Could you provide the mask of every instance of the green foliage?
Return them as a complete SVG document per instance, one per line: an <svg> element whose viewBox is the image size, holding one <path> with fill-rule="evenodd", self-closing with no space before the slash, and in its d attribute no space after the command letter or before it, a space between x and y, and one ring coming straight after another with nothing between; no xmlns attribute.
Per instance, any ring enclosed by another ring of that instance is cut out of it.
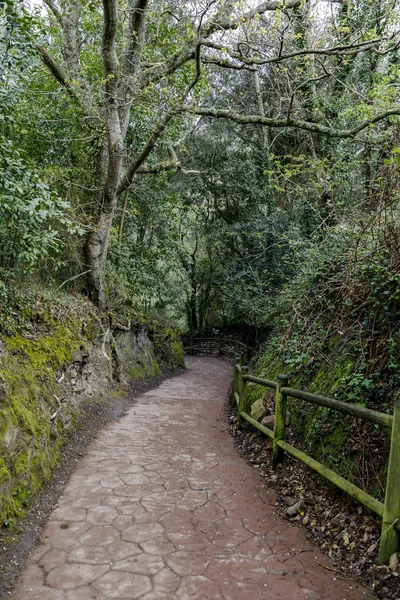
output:
<svg viewBox="0 0 400 600"><path fill-rule="evenodd" d="M288 372L292 386L381 411L391 413L400 379L398 274L400 265L398 211L396 204L386 208L382 213L370 217L367 225L363 220L345 228L346 235L337 236L338 231L343 231L343 224L332 229L322 242L310 249L295 280L287 284L276 299L277 307L274 333L265 346L254 368L259 375L273 380L279 372ZM384 474L386 466L385 455L379 452L388 445L388 436L384 429L296 400L290 400L291 425L313 456L335 469L361 486L380 496L379 480ZM252 403L263 393L258 387L251 392Z"/></svg>
<svg viewBox="0 0 400 600"><path fill-rule="evenodd" d="M40 178L38 174L31 170L15 151L10 142L4 141L0 145L0 169L2 176L0 183L0 264L2 268L20 273L32 272L39 262L51 257L60 265L56 258L62 250L62 240L61 229L67 234L83 233L82 228L77 227L68 215L69 203L58 198Z"/></svg>

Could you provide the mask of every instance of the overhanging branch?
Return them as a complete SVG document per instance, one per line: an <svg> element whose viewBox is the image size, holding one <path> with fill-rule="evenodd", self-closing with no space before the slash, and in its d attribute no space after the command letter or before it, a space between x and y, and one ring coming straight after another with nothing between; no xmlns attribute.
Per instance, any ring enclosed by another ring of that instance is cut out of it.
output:
<svg viewBox="0 0 400 600"><path fill-rule="evenodd" d="M50 9L57 20L61 23L62 14L61 10L53 0L44 0L44 2Z"/></svg>
<svg viewBox="0 0 400 600"><path fill-rule="evenodd" d="M241 26L255 17L255 16L264 14L266 12L271 12L281 10L285 10L298 7L302 4L302 0L288 0L278 1L264 2L257 5L257 6L250 10L233 19L219 19L218 17L209 21L202 29L202 36L208 37L217 31L224 30L224 31L237 29Z"/></svg>
<svg viewBox="0 0 400 600"><path fill-rule="evenodd" d="M195 58L196 48L199 38L202 42L218 31L224 31L235 30L256 16L269 11L286 10L291 8L295 8L301 5L303 0L287 0L285 1L279 1L263 2L252 9L231 20L220 15L207 21L204 25L200 25L199 29L190 42L183 48L169 57L162 66L158 66L148 71L143 79L141 87L145 88L160 81L164 77L170 75L176 71L187 62Z"/></svg>
<svg viewBox="0 0 400 600"><path fill-rule="evenodd" d="M303 120L290 118L284 119L280 119L268 118L257 115L244 115L230 110L191 106L182 106L180 112L185 112L195 115L229 119L240 124L249 124L262 125L274 128L283 128L287 127L301 129L315 133L327 135L331 137L342 138L351 138L361 131L371 126L392 116L400 116L400 106L395 106L364 120L355 127L348 129L337 129L321 124Z"/></svg>
<svg viewBox="0 0 400 600"><path fill-rule="evenodd" d="M118 188L117 192L118 196L130 186L136 174L142 169L142 173L144 173L142 166L155 147L159 139L165 130L168 124L181 110L171 109L162 118L153 131L143 149L128 169L123 179ZM196 69L194 78L187 86L180 101L182 103L185 101L198 82L201 76L201 58L200 51L201 47L198 41L194 50L195 56L195 61ZM177 168L177 160L175 152L172 149L173 155L172 160L167 163L162 163L163 165L168 164L168 168ZM166 170L165 168L160 170Z"/></svg>
<svg viewBox="0 0 400 600"><path fill-rule="evenodd" d="M171 145L168 150L171 158L167 161L162 162L155 165L146 167L144 165L138 168L135 175L140 175L157 174L168 171L173 170L179 171L184 174L199 174L201 171L193 170L186 170L182 165L179 160L173 147Z"/></svg>
<svg viewBox="0 0 400 600"><path fill-rule="evenodd" d="M384 42L393 40L394 34L388 38L377 38L367 41L344 45L340 45L323 48L310 48L298 50L284 54L280 54L276 56L267 58L262 58L258 56L246 56L242 53L229 48L225 45L205 39L201 39L201 44L206 47L217 50L242 63L248 65L264 65L279 62L293 58L309 55L340 56L353 56L367 51L371 51L381 55L389 53L396 50L399 46L400 41L395 43L386 49L381 51L375 47Z"/></svg>
<svg viewBox="0 0 400 600"><path fill-rule="evenodd" d="M36 44L36 48L39 53L41 59L46 66L58 82L65 87L69 95L73 98L80 103L79 97L74 87L68 79L67 75L62 67L55 60L52 56L42 45Z"/></svg>

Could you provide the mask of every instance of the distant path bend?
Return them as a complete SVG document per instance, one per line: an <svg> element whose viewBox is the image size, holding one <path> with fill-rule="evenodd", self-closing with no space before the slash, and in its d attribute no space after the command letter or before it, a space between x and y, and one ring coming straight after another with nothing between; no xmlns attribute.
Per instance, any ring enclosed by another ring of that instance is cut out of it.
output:
<svg viewBox="0 0 400 600"><path fill-rule="evenodd" d="M224 419L224 402L231 384L232 365L212 358L188 357L186 373L138 397L127 415L105 427L80 461L44 530L40 544L32 554L12 597L21 600L37 599L42 600L292 600L354 600L373 597L365 589L352 582L335 579L335 573L325 570L319 563L330 564L329 559L308 541L303 532L281 519L274 511L274 492L266 492L267 504L260 498L260 476L236 453Z"/></svg>

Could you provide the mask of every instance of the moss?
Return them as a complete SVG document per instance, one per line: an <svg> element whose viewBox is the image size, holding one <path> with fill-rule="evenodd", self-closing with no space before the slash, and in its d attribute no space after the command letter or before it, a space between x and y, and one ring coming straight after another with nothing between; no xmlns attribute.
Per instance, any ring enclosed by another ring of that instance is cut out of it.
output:
<svg viewBox="0 0 400 600"><path fill-rule="evenodd" d="M250 371L259 376L274 380L280 372L289 372L289 385L299 389L305 389L321 395L336 397L341 400L346 401L345 387L348 380L356 369L357 360L340 336L334 336L329 342L323 360L318 354L319 349L315 346L307 353L302 346L293 342L291 351L279 350L281 342L278 336L268 341L268 346L251 367ZM300 441L306 444L309 453L317 460L336 470L345 477L352 479L354 468L348 447L348 419L337 412L305 402L288 398L288 407L290 414L290 426ZM262 386L250 385L248 389L249 405L269 396L269 400L273 400L273 393Z"/></svg>
<svg viewBox="0 0 400 600"><path fill-rule="evenodd" d="M119 387L115 387L112 389L107 391L107 397L112 399L121 397L124 393L123 389ZM91 398L92 403L93 402L100 402L101 398L99 397L97 398Z"/></svg>
<svg viewBox="0 0 400 600"><path fill-rule="evenodd" d="M161 370L154 356L152 356L148 352L141 362L137 362L128 369L128 374L131 378L136 379L141 379L147 377L152 377L161 373Z"/></svg>
<svg viewBox="0 0 400 600"><path fill-rule="evenodd" d="M57 389L56 372L70 361L73 353L81 343L78 326L73 330L68 327L57 326L53 336L46 335L34 340L28 339L19 334L3 341L9 354L1 359L2 378L6 383L7 389L0 412L0 450L6 458L6 464L0 466L0 480L3 498L0 502L0 512L2 521L9 525L16 518L23 514L27 498L38 490L42 484L49 476L58 459L63 437L62 427L51 423L50 415L54 408Z"/></svg>
<svg viewBox="0 0 400 600"><path fill-rule="evenodd" d="M71 360L73 352L78 349L80 342L77 338L77 333L64 326L59 326L56 330L53 336L46 336L40 337L37 341L33 340L27 339L19 334L12 338L5 339L4 344L7 350L12 353L19 353L28 358L31 368L35 369L44 368L59 368L66 364Z"/></svg>
<svg viewBox="0 0 400 600"><path fill-rule="evenodd" d="M58 381L61 370L71 363L76 352L90 348L92 342L98 338L100 316L85 300L72 297L51 298L51 304L46 304L44 297L41 302L35 297L31 305L22 307L19 322L15 321L8 337L1 339L7 352L0 356L0 524L11 526L24 512L29 499L49 477L60 456L60 451L64 438L64 426L61 420L51 421L50 416L58 405L55 398L61 394ZM161 372L158 359L170 352L170 360L182 367L183 353L178 331L160 321L154 321L151 325L153 346L147 342L140 361L132 364L129 375L136 378L151 377ZM68 422L76 423L77 412L67 405ZM114 396L120 393L116 389ZM20 329L15 331L14 325Z"/></svg>
<svg viewBox="0 0 400 600"><path fill-rule="evenodd" d="M8 495L0 494L0 526L9 527L13 525L16 519L23 517L24 513L24 509L22 506L21 501L18 497L17 499L18 491L14 490L15 493Z"/></svg>
<svg viewBox="0 0 400 600"><path fill-rule="evenodd" d="M168 354L169 360L166 361L179 368L185 368L184 355L183 345L181 340L171 340L168 346Z"/></svg>
<svg viewBox="0 0 400 600"><path fill-rule="evenodd" d="M163 361L174 368L185 368L183 346L181 338L181 332L176 328L172 327L170 323L159 317L157 317L147 324L150 336L151 337L156 355Z"/></svg>
<svg viewBox="0 0 400 600"><path fill-rule="evenodd" d="M3 458L0 457L0 484L1 484L10 480L11 479L11 475L3 459Z"/></svg>

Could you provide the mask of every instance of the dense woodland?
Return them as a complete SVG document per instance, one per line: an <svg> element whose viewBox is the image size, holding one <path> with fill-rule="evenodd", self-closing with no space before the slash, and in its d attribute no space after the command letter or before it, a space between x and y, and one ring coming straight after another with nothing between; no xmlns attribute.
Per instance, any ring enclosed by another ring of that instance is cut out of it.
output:
<svg viewBox="0 0 400 600"><path fill-rule="evenodd" d="M39 340L39 320L51 331L65 317L89 329L91 310L110 320L151 322L171 323L190 334L214 330L233 333L254 347L253 372L272 378L285 371L293 385L390 413L400 384L400 180L400 3L396 0L242 0L158 0L6 0L0 3L0 356L4 339L11 350ZM291 425L311 454L378 498L383 498L390 435L368 422L364 427L327 409L309 412L302 406L292 414ZM270 402L258 388L251 389L252 401ZM62 355L53 370L66 360Z"/></svg>
<svg viewBox="0 0 400 600"><path fill-rule="evenodd" d="M189 331L235 326L262 340L273 324L280 326L279 351L285 353L286 367L314 369L333 341L342 337L357 357L356 390L392 386L398 381L399 243L399 78L400 12L396 0L250 2L113 0L51 0L35 1L9 0L1 3L0 86L0 264L1 330L12 335L15 311L41 290L53 296L66 292L87 295L100 310L162 315Z"/></svg>
<svg viewBox="0 0 400 600"><path fill-rule="evenodd" d="M0 283L3 302L16 286L33 285L82 291L103 309L129 304L141 311L160 311L191 330L242 323L261 331L275 315L300 311L306 299L321 315L358 320L360 327L387 321L389 338L398 300L398 150L399 8L396 2L351 1L223 2L181 2L45 0L33 3L11 0L1 3L1 80ZM335 309L337 303L348 307L347 316Z"/></svg>

